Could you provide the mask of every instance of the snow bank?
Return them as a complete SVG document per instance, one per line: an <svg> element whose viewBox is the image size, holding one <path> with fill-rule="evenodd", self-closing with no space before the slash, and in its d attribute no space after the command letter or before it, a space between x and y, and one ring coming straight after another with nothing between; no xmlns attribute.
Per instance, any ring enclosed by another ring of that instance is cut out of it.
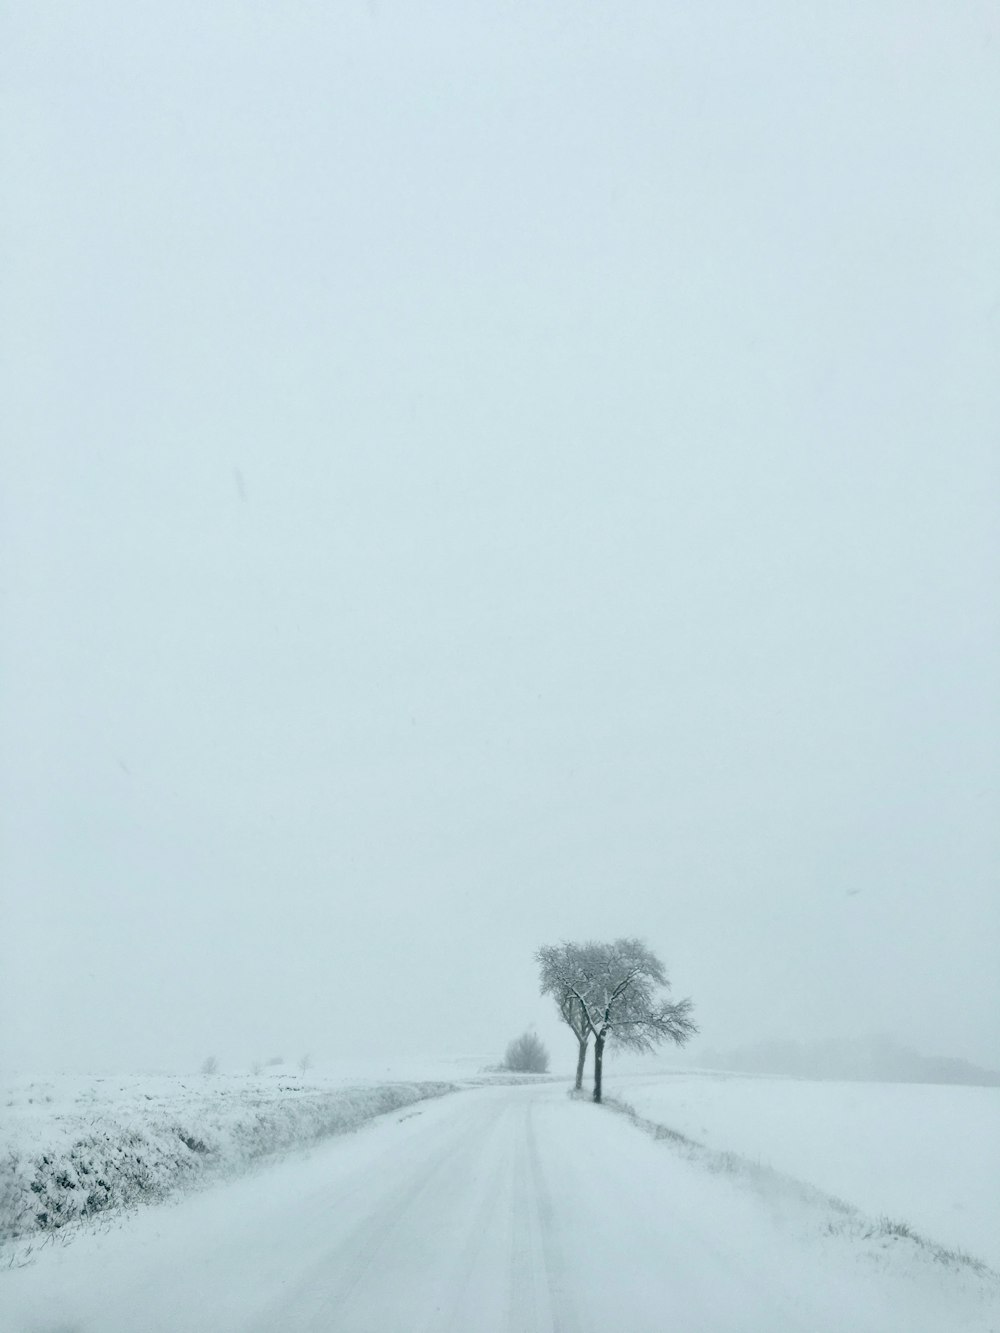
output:
<svg viewBox="0 0 1000 1333"><path fill-rule="evenodd" d="M723 1156L736 1155L746 1163L794 1178L876 1220L888 1235L911 1230L946 1250L963 1251L1000 1270L1000 1133L1000 1089L982 1087L843 1083L704 1073L615 1078L612 1092L642 1117Z"/></svg>
<svg viewBox="0 0 1000 1333"><path fill-rule="evenodd" d="M202 1076L198 1077L59 1078L18 1083L4 1090L3 1150L0 1159L0 1241L35 1232L50 1232L81 1219L142 1202L162 1199L178 1190L241 1171L266 1156L354 1129L377 1116L456 1089L450 1082L414 1082L355 1086L331 1085L289 1074L253 1077Z"/></svg>

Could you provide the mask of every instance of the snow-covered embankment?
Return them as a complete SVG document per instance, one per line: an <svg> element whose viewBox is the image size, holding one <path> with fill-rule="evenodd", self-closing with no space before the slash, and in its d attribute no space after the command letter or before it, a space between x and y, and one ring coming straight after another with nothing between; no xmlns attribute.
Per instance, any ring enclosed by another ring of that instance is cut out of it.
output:
<svg viewBox="0 0 1000 1333"><path fill-rule="evenodd" d="M345 1086L287 1074L258 1077L169 1077L57 1078L19 1082L3 1089L3 1144L0 1157L0 1240L53 1231L80 1220L147 1201L158 1201L180 1190L243 1171L264 1157L355 1129L379 1115L455 1090L448 1082L405 1082Z"/></svg>

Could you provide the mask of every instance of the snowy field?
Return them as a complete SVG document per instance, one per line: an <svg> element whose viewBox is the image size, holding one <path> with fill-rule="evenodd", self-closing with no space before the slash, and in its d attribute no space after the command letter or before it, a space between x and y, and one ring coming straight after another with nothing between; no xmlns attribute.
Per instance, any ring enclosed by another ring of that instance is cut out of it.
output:
<svg viewBox="0 0 1000 1333"><path fill-rule="evenodd" d="M1000 1088L912 1084L847 1083L704 1073L611 1076L605 1093L630 1105L640 1117L666 1126L718 1152L731 1152L801 1180L878 1218L901 1222L933 1242L968 1253L1000 1271Z"/></svg>

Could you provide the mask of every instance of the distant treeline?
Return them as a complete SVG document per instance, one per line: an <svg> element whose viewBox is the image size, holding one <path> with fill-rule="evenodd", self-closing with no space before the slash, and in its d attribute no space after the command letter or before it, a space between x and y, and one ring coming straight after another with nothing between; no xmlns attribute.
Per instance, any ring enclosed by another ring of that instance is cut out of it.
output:
<svg viewBox="0 0 1000 1333"><path fill-rule="evenodd" d="M789 1041L769 1041L730 1051L709 1050L698 1054L698 1064L704 1067L758 1074L773 1074L826 1079L1000 1086L1000 1072L983 1068L960 1058L945 1056L923 1056L889 1039L829 1040L812 1043Z"/></svg>

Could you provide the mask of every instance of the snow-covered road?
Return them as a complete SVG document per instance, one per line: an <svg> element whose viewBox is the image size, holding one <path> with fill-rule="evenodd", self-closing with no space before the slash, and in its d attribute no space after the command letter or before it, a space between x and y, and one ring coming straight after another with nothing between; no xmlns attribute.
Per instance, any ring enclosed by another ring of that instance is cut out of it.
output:
<svg viewBox="0 0 1000 1333"><path fill-rule="evenodd" d="M26 1333L292 1333L296 1330L385 1333L426 1330L596 1333L625 1327L632 1333L796 1333L986 1329L994 1325L981 1295L964 1300L949 1271L938 1288L920 1275L883 1272L797 1233L793 1219L777 1218L759 1197L685 1162L611 1111L568 1098L562 1085L475 1089L384 1118L382 1123L169 1206L150 1208L107 1229L44 1250L35 1264L0 1277L0 1326Z"/></svg>

